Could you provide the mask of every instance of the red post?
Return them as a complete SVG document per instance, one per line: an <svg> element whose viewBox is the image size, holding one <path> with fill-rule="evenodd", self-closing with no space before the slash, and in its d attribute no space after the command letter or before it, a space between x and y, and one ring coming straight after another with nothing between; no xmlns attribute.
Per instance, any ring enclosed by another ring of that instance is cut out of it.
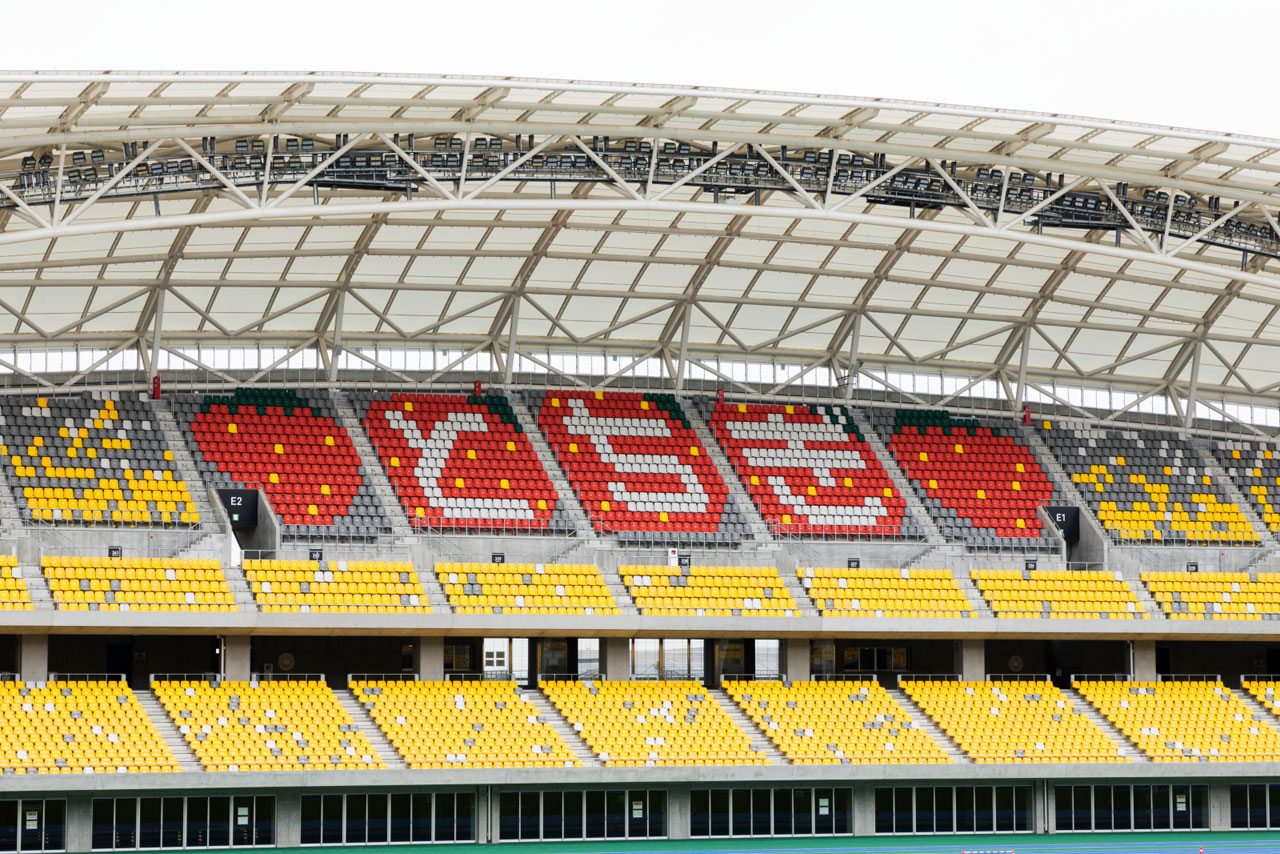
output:
<svg viewBox="0 0 1280 854"><path fill-rule="evenodd" d="M482 382L478 379L474 381L473 387L474 391L474 395L478 397L482 395Z"/></svg>
<svg viewBox="0 0 1280 854"><path fill-rule="evenodd" d="M157 400L161 398L161 380L158 374L152 377L152 391L153 399Z"/></svg>
<svg viewBox="0 0 1280 854"><path fill-rule="evenodd" d="M722 386L717 389L717 404L723 404L724 400L724 390Z"/></svg>
<svg viewBox="0 0 1280 854"><path fill-rule="evenodd" d="M1031 426L1031 416L1030 409L1028 404L1024 404L1023 411L1023 421L1025 426Z"/></svg>

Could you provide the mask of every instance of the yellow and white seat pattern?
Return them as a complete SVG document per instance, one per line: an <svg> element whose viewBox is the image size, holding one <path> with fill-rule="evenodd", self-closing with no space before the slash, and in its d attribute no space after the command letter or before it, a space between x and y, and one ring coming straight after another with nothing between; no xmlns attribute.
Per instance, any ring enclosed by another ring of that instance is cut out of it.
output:
<svg viewBox="0 0 1280 854"><path fill-rule="evenodd" d="M330 561L322 568L319 561L246 559L244 569L254 597L264 612L362 613L433 613L413 564L409 562L362 561Z"/></svg>
<svg viewBox="0 0 1280 854"><path fill-rule="evenodd" d="M1061 619L1068 618L1147 619L1149 615L1144 610L1135 593L1117 572L1095 571L979 569L971 571L971 575L996 617Z"/></svg>
<svg viewBox="0 0 1280 854"><path fill-rule="evenodd" d="M779 575L776 567L730 566L646 566L627 565L619 567L619 572L641 614L660 616L800 616L801 612Z"/></svg>
<svg viewBox="0 0 1280 854"><path fill-rule="evenodd" d="M1280 758L1280 735L1267 721L1255 721L1252 709L1219 681L1161 681L1157 682L1086 681L1074 683L1076 690L1155 762L1275 761Z"/></svg>
<svg viewBox="0 0 1280 854"><path fill-rule="evenodd" d="M384 761L354 723L333 692L322 681L306 680L248 682L230 681L175 680L152 683L154 693L206 770L214 771L333 770L384 769Z"/></svg>
<svg viewBox="0 0 1280 854"><path fill-rule="evenodd" d="M214 611L225 612L238 610L233 595L218 559L130 558L46 556L40 560L56 607L61 610L142 611Z"/></svg>
<svg viewBox="0 0 1280 854"><path fill-rule="evenodd" d="M540 718L537 706L522 697L513 681L357 681L350 688L411 769L550 767L573 767L581 764L551 724Z"/></svg>
<svg viewBox="0 0 1280 854"><path fill-rule="evenodd" d="M900 704L877 681L806 681L786 684L774 681L726 681L723 688L794 765L883 764L944 764L952 762L943 749Z"/></svg>
<svg viewBox="0 0 1280 854"><path fill-rule="evenodd" d="M1006 681L965 681L903 680L900 688L927 714L978 764L1065 762L1127 762L1120 748L1048 680Z"/></svg>
<svg viewBox="0 0 1280 854"><path fill-rule="evenodd" d="M0 451L7 460L17 503L26 509L29 518L41 521L126 525L188 525L200 523L200 516L187 484L179 476L173 453L146 402L97 398L43 398L15 400L4 405L0 418L3 440Z"/></svg>
<svg viewBox="0 0 1280 854"><path fill-rule="evenodd" d="M58 681L40 682L0 681L0 768L15 773L81 773L178 772L178 763L127 684L117 681Z"/></svg>
<svg viewBox="0 0 1280 854"><path fill-rule="evenodd" d="M797 575L821 616L848 617L921 618L961 618L974 616L971 606L950 571L942 569L840 568L802 568L797 568Z"/></svg>
<svg viewBox="0 0 1280 854"><path fill-rule="evenodd" d="M18 558L13 555L0 555L0 610L33 610L34 606L31 597L30 590L26 581L24 568L19 565Z"/></svg>
<svg viewBox="0 0 1280 854"><path fill-rule="evenodd" d="M696 681L547 681L540 684L547 697L607 766L639 767L648 766L769 765L767 757L752 750L750 737L742 731L706 688Z"/></svg>
<svg viewBox="0 0 1280 854"><path fill-rule="evenodd" d="M1280 619L1280 573L1264 572L1219 572L1191 573L1180 571L1142 571L1140 578L1170 620L1221 620L1254 621Z"/></svg>
<svg viewBox="0 0 1280 854"><path fill-rule="evenodd" d="M574 614L617 615L620 611L598 567L584 564L513 564L440 562L435 565L438 580L448 597L455 614L528 614L567 615Z"/></svg>
<svg viewBox="0 0 1280 854"><path fill-rule="evenodd" d="M1280 681L1274 680L1243 680L1242 689L1248 692L1269 711L1274 715L1280 716L1280 701L1277 697L1280 693Z"/></svg>

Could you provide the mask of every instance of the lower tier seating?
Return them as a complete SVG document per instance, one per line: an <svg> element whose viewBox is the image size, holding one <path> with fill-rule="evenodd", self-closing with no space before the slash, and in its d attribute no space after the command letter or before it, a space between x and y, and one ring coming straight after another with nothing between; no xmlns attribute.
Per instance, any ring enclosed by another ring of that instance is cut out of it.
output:
<svg viewBox="0 0 1280 854"><path fill-rule="evenodd" d="M908 618L934 617L957 618L974 616L971 605L950 571L943 569L851 568L802 568L797 568L797 575L821 616Z"/></svg>
<svg viewBox="0 0 1280 854"><path fill-rule="evenodd" d="M309 770L318 771L376 769L386 767L382 759L324 682L311 680L269 681L260 682L175 680L152 683L154 693L206 770L233 771Z"/></svg>
<svg viewBox="0 0 1280 854"><path fill-rule="evenodd" d="M54 603L60 610L141 611L237 611L233 593L217 559L75 557L47 556L40 559Z"/></svg>
<svg viewBox="0 0 1280 854"><path fill-rule="evenodd" d="M540 718L537 706L522 697L514 682L458 681L363 681L350 683L353 692L411 769L542 767L573 767L581 764L551 724Z"/></svg>
<svg viewBox="0 0 1280 854"><path fill-rule="evenodd" d="M1252 709L1220 682L1195 681L1124 682L1120 681L1086 681L1074 683L1076 690L1155 762L1280 761L1280 733L1268 722L1254 719Z"/></svg>
<svg viewBox="0 0 1280 854"><path fill-rule="evenodd" d="M262 610L272 612L365 613L431 613L432 609L413 564L408 562L352 561L330 561L322 568L318 561L248 559L244 561L244 570L254 596Z"/></svg>
<svg viewBox="0 0 1280 854"><path fill-rule="evenodd" d="M794 765L904 764L945 764L951 761L943 749L877 681L772 682L768 681L726 681L723 688Z"/></svg>
<svg viewBox="0 0 1280 854"><path fill-rule="evenodd" d="M1056 687L1047 680L1006 681L945 681L903 680L900 687L927 714L978 764L1062 762L1126 762L1121 749Z"/></svg>
<svg viewBox="0 0 1280 854"><path fill-rule="evenodd" d="M619 566L619 572L641 614L663 616L801 616L800 610L774 567L692 566Z"/></svg>
<svg viewBox="0 0 1280 854"><path fill-rule="evenodd" d="M1064 619L1071 618L1149 619L1135 593L1117 573L1104 571L1026 570L1010 570L980 569L971 571L971 575L996 617Z"/></svg>
<svg viewBox="0 0 1280 854"><path fill-rule="evenodd" d="M749 735L741 730L704 686L695 681L604 681L589 682L573 681L546 681L539 685L557 709L607 766L633 766L768 765L768 758L753 751Z"/></svg>
<svg viewBox="0 0 1280 854"><path fill-rule="evenodd" d="M1192 620L1238 620L1252 621L1280 619L1280 572L1221 572L1191 573L1183 571L1142 571L1140 578L1169 619Z"/></svg>
<svg viewBox="0 0 1280 854"><path fill-rule="evenodd" d="M115 681L60 681L38 682L0 681L0 773L73 773L178 772L178 762L126 683Z"/></svg>
<svg viewBox="0 0 1280 854"><path fill-rule="evenodd" d="M598 567L594 565L560 564L512 564L454 563L436 563L437 578L456 614L576 614L617 615L620 611Z"/></svg>

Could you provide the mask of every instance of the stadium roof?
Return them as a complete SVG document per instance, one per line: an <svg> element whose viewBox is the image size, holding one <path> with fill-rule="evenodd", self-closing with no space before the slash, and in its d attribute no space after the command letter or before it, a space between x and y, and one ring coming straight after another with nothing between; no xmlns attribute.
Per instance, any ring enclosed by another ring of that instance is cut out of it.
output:
<svg viewBox="0 0 1280 854"><path fill-rule="evenodd" d="M661 359L675 372L718 359L773 360L835 372L930 369L1017 386L1018 379L1119 385L1177 400L1204 390L1250 396L1275 389L1280 353L1279 141L1076 117L848 97L527 79L333 74L175 73L7 73L0 79L0 344L21 349L77 346L108 354L134 349L149 370L153 355L194 344L268 343L291 354L314 347L325 362L343 350L377 361L369 347L422 347L505 356L567 350Z"/></svg>

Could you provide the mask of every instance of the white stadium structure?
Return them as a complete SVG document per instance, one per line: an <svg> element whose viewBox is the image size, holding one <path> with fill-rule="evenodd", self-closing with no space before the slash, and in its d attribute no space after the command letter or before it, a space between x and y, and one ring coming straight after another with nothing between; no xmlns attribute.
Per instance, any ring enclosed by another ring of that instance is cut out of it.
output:
<svg viewBox="0 0 1280 854"><path fill-rule="evenodd" d="M1280 140L1058 115L852 97L536 79L361 74L0 72L0 852L587 839L1280 830L1280 495Z"/></svg>

